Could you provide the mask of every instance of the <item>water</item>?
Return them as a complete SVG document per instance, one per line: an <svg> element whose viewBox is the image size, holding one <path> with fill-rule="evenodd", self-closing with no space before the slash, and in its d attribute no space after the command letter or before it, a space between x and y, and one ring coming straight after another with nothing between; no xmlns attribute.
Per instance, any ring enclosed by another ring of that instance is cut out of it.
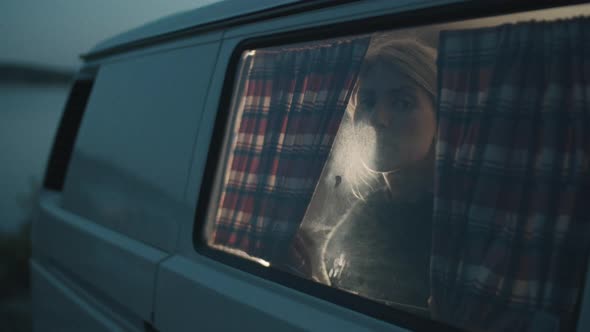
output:
<svg viewBox="0 0 590 332"><path fill-rule="evenodd" d="M32 187L31 180L41 183L50 149L69 90L69 86L39 86L17 85L0 85L0 232L16 232L20 226L27 218L30 208L18 204L17 197L22 196L26 197L30 196Z"/></svg>

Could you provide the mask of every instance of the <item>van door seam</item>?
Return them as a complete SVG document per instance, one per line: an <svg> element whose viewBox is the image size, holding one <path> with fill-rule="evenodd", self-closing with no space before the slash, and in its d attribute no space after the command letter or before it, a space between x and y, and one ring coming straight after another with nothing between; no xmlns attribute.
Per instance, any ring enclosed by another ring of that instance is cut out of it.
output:
<svg viewBox="0 0 590 332"><path fill-rule="evenodd" d="M150 323L154 326L156 326L155 317L157 302L158 281L161 268L161 266L165 260L166 260L175 255L171 254L165 257L164 257L158 261L156 265L156 269L154 277L154 286L152 292L152 308L150 316Z"/></svg>
<svg viewBox="0 0 590 332"><path fill-rule="evenodd" d="M192 148L192 153L189 164L188 169L184 192L183 197L187 198L186 197L188 190L191 176L190 172L194 163L195 157L195 150L199 140L199 135L201 128L202 120L205 112L206 112L205 108L208 103L210 98L211 84L212 79L217 72L217 68L219 61L219 57L224 41L225 29L222 33L219 43L217 51L215 55L215 60L213 66L213 70L210 76L208 81L206 90L205 99L201 107L201 112L198 123L199 127L196 133ZM223 73L227 74L226 72Z"/></svg>

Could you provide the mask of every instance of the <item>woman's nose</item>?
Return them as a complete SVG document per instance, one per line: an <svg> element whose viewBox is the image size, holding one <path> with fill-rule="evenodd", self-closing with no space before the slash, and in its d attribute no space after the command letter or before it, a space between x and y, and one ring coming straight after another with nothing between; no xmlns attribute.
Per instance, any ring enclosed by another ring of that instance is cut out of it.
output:
<svg viewBox="0 0 590 332"><path fill-rule="evenodd" d="M390 126L392 122L392 118L393 114L392 110L389 109L389 106L384 103L377 103L375 106L374 111L371 117L371 122L375 127L380 128L386 128Z"/></svg>

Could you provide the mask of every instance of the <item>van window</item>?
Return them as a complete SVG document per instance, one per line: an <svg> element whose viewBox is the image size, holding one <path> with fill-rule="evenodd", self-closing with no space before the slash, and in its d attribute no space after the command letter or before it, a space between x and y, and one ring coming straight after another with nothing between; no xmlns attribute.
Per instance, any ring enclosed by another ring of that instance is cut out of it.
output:
<svg viewBox="0 0 590 332"><path fill-rule="evenodd" d="M334 288L416 315L473 331L571 331L575 326L577 306L581 298L590 241L590 215L584 205L590 194L590 42L590 18L573 16L590 9L586 5L572 12L544 11L403 30L377 32L366 35L246 50L241 54L226 135L202 239L209 247Z"/></svg>
<svg viewBox="0 0 590 332"><path fill-rule="evenodd" d="M94 76L82 72L79 77L73 84L60 123L48 162L47 168L44 180L44 188L53 190L62 191L65 177L78 131L94 82Z"/></svg>

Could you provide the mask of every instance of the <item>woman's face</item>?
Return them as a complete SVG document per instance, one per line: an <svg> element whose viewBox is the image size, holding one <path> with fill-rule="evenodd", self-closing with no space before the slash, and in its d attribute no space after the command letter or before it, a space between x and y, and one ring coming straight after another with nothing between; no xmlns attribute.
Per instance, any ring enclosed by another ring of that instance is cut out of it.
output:
<svg viewBox="0 0 590 332"><path fill-rule="evenodd" d="M359 79L359 87L356 97L357 104L354 116L355 131L357 135L358 143L362 144L361 151L363 161L368 168L375 171L386 172L402 168L425 158L433 141L435 130L435 124L434 105L427 92L416 84L411 78L399 71L396 66L377 62L366 70Z"/></svg>

